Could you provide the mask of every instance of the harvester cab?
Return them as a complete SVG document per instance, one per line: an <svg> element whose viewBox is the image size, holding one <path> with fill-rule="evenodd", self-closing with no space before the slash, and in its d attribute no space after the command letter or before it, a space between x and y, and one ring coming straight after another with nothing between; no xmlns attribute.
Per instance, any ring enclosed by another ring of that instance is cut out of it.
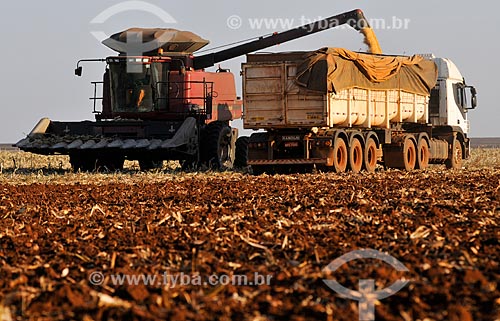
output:
<svg viewBox="0 0 500 321"><path fill-rule="evenodd" d="M241 117L241 102L236 95L234 75L194 70L192 65L193 53L207 45L209 42L190 32L171 29L143 29L134 28L115 34L102 43L118 52L118 56L106 58L107 68L102 82L94 82L95 86L103 84L103 98L97 97L97 89L93 98L94 101L102 99L102 111L95 110L97 120L122 118L121 119L181 120L192 116L207 124L213 121L229 121ZM78 63L75 74L81 75L82 70ZM217 109L213 110L214 103Z"/></svg>

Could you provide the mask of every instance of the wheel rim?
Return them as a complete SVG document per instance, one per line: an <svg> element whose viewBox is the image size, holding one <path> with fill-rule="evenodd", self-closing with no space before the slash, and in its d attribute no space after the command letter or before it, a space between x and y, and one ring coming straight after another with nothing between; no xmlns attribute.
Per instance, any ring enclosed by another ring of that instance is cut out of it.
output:
<svg viewBox="0 0 500 321"><path fill-rule="evenodd" d="M360 139L355 138L352 142L350 148L350 167L353 173L359 173L361 170L363 162L363 153L362 146L359 140Z"/></svg>

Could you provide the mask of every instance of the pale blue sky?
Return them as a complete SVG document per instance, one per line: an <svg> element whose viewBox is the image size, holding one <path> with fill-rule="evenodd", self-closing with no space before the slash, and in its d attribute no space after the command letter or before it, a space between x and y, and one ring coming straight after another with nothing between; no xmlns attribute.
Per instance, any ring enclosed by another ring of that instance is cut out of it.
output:
<svg viewBox="0 0 500 321"><path fill-rule="evenodd" d="M395 1L268 1L263 0L241 1L169 1L151 0L147 2L165 10L176 20L177 24L165 24L157 17L145 12L124 12L112 17L104 25L93 25L89 22L100 13L121 1L72 1L52 0L38 1L3 1L0 12L0 30L3 43L0 58L1 69L0 88L2 103L0 118L0 142L15 142L29 132L40 118L48 117L54 120L76 120L93 119L91 102L87 99L93 94L89 81L101 80L104 64L85 65L83 78L74 77L73 72L77 60L84 58L103 58L114 53L102 45L91 35L91 31L102 31L111 34L130 27L169 27L192 31L211 41L212 47L280 30L251 28L249 19L270 18L293 19L298 26L303 16L310 19L329 16L356 8L362 8L368 18L384 19L391 25L393 17L410 20L407 30L376 30L383 52L395 54L433 53L438 56L450 58L456 63L470 85L475 85L479 93L479 108L470 113L473 137L500 136L500 107L498 101L498 78L500 73L499 42L500 23L498 17L500 5L496 2L484 1L438 1L423 0L415 2ZM365 49L361 36L352 29L333 29L272 48L266 51L312 50L327 46L348 48L354 50ZM238 75L244 56L221 64ZM227 26L227 18L233 15L241 16L243 25L235 31ZM241 83L238 79L237 86L241 94Z"/></svg>

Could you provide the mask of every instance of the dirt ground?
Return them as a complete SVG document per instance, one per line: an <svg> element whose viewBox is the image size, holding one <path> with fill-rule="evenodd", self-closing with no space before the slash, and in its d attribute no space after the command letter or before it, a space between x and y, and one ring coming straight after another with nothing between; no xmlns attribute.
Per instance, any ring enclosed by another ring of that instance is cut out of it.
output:
<svg viewBox="0 0 500 321"><path fill-rule="evenodd" d="M435 169L427 172L408 173L397 171L382 172L373 175L323 174L255 177L243 174L193 175L172 176L162 181L135 180L128 183L98 181L91 183L0 185L0 320L358 320L357 301L341 298L323 283L323 279L334 279L348 288L357 290L359 279L374 279L377 288L382 289L399 279L409 280L408 286L389 298L376 302L376 320L500 320L500 170L468 170L453 172ZM256 274L270 277L270 283L261 285L177 284L158 282L151 284L117 284L113 275L166 275L164 274L197 277L245 275L250 279ZM389 265L378 260L368 259L347 263L335 272L327 273L323 269L332 261L354 249L372 248L393 256L408 268L409 272L399 272ZM95 280L96 273L102 273L103 279Z"/></svg>

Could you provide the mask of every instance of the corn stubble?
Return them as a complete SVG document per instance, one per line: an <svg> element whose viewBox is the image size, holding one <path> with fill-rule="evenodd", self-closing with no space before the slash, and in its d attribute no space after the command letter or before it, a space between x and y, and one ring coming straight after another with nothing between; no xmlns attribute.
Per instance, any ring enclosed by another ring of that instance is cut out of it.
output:
<svg viewBox="0 0 500 321"><path fill-rule="evenodd" d="M239 173L179 173L169 170L156 173L139 173L134 170L119 174L96 174L70 173L65 170L47 173L46 163L40 165L30 173L17 158L19 168L16 172L7 165L12 156L1 158L5 167L0 188L0 313L1 318L48 320L165 320L354 320L358 319L356 302L339 298L322 282L324 278L334 278L344 286L357 290L359 279L375 279L377 288L382 289L402 277L411 281L406 288L376 306L376 318L382 320L494 320L499 318L500 299L500 256L500 165L488 159L499 151L476 151L469 163L470 170L446 171L442 166L423 172L381 171L375 174L342 175L326 174L261 176L255 177ZM110 274L161 275L166 271L170 274L182 273L207 277L211 275L272 275L271 284L258 286L162 285L112 285ZM408 267L411 272L401 273L378 261L371 260L348 263L332 275L325 275L321 270L339 256L359 248L371 248L391 254ZM88 277L97 270L107 276L103 285L91 285ZM480 161L487 162L487 168L481 168Z"/></svg>

